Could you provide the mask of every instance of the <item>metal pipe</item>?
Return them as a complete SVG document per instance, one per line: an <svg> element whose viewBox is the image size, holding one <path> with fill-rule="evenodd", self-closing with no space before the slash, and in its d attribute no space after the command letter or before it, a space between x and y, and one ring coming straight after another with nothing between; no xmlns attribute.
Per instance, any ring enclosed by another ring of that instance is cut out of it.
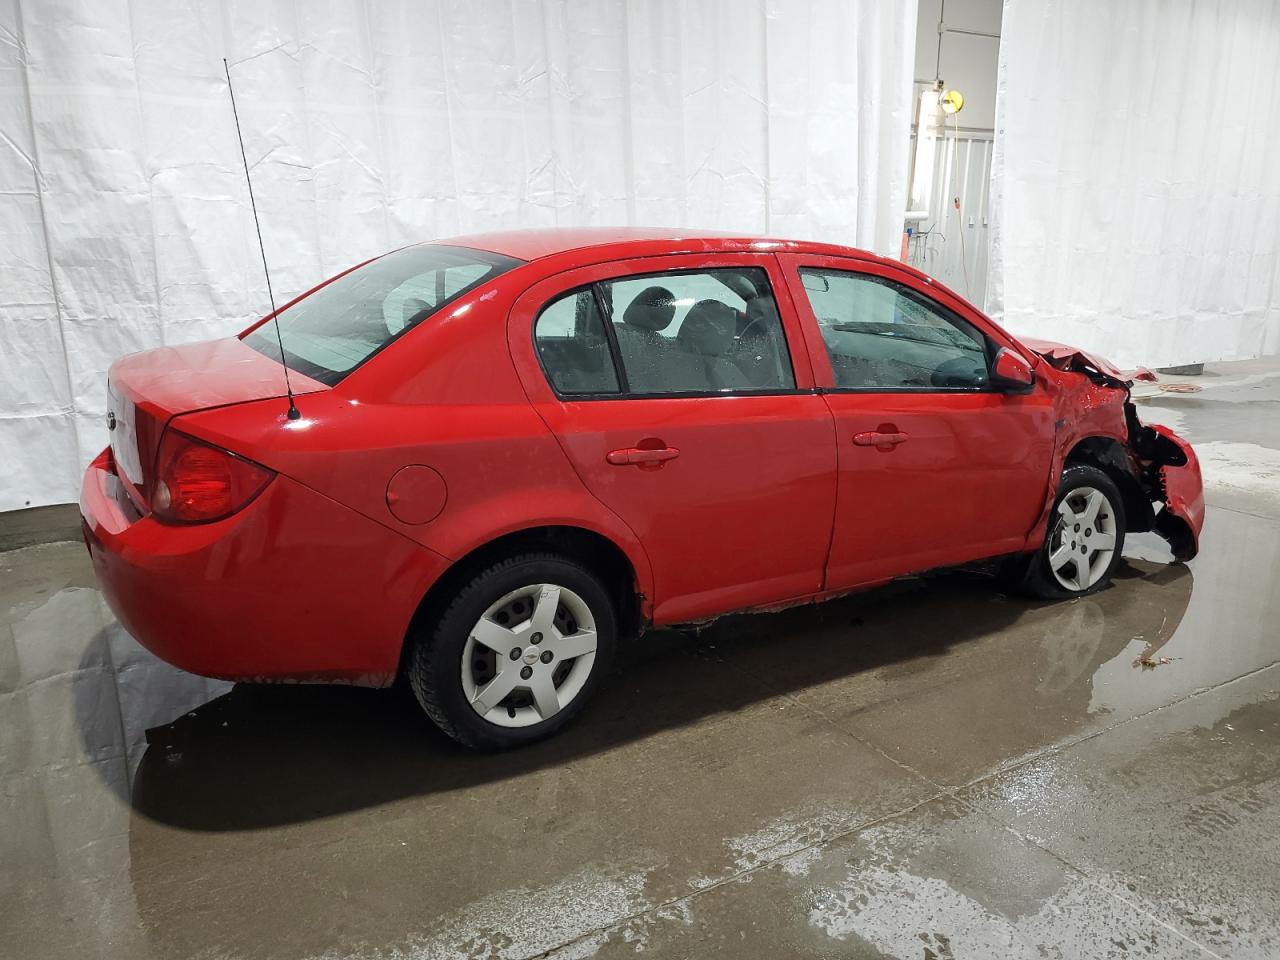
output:
<svg viewBox="0 0 1280 960"><path fill-rule="evenodd" d="M943 32L943 28L945 13L945 0L941 0L940 7L940 12L938 24L938 36L937 51L935 67L935 82L941 82L940 71L940 64Z"/></svg>
<svg viewBox="0 0 1280 960"><path fill-rule="evenodd" d="M969 30L958 28L950 28L940 25L940 33L955 33L973 36L995 39L1000 39L1000 34L995 34Z"/></svg>
<svg viewBox="0 0 1280 960"><path fill-rule="evenodd" d="M989 127L969 126L950 126L945 128L944 134L939 137L941 139L952 135L956 129L963 134L972 134L987 135L976 137L976 139L982 139L991 138L994 134L994 128ZM917 124L913 123L910 128L912 135L917 134Z"/></svg>
<svg viewBox="0 0 1280 960"><path fill-rule="evenodd" d="M935 83L941 83L940 68L942 41L944 33L951 33L1000 40L1000 34L995 34L958 28L945 27L945 0L941 0L937 28L938 38L935 67Z"/></svg>

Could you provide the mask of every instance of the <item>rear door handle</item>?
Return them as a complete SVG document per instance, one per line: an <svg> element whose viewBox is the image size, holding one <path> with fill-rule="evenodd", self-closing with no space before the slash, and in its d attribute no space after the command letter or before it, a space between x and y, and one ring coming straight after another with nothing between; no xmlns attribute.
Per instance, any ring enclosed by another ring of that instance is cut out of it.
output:
<svg viewBox="0 0 1280 960"><path fill-rule="evenodd" d="M896 432L867 431L858 433L853 436L853 444L861 446L872 446L882 450L890 450L900 443L906 442L909 438L906 433Z"/></svg>
<svg viewBox="0 0 1280 960"><path fill-rule="evenodd" d="M679 456L679 450L673 447L653 448L625 448L609 452L606 457L607 462L613 465L634 465L659 464L673 459Z"/></svg>

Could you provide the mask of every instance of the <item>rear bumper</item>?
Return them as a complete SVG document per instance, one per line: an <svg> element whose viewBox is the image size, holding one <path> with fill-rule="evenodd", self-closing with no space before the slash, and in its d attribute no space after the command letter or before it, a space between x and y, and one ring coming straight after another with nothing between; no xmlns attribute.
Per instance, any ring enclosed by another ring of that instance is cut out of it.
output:
<svg viewBox="0 0 1280 960"><path fill-rule="evenodd" d="M119 497L110 453L104 451L85 472L80 503L85 539L105 599L124 627L150 651L177 667L206 676L236 680L342 681L374 686L388 685L394 678L408 624L426 590L447 566L446 559L285 476L277 476L251 504L227 520L196 526L172 526L133 513Z"/></svg>

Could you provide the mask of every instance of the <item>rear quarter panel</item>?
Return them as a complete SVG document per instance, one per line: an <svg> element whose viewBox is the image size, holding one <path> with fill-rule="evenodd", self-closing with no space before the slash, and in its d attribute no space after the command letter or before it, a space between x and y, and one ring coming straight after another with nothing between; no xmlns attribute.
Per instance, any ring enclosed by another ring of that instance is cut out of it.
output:
<svg viewBox="0 0 1280 960"><path fill-rule="evenodd" d="M87 545L107 603L131 635L162 659L194 673L235 680L325 680L380 686L391 683L398 665L402 642L421 597L422 584L433 580L446 568L444 559L285 476L275 478L253 502L233 517L207 524L168 527L147 517L131 524L114 515L103 485L110 475L108 462L100 458L87 472L82 500Z"/></svg>

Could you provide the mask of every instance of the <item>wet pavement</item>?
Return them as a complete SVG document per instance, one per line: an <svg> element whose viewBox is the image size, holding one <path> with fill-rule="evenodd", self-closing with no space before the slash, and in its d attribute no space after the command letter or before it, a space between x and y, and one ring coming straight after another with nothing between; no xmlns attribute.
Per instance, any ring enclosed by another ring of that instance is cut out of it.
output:
<svg viewBox="0 0 1280 960"><path fill-rule="evenodd" d="M721 621L699 634L660 631L629 649L593 707L558 739L516 753L477 757L452 746L402 692L310 687L235 687L186 675L154 660L115 624L96 591L82 544L51 544L0 555L0 956L39 958L355 958L691 957L1280 957L1280 361L1211 366L1198 393L1144 398L1140 415L1185 432L1204 459L1210 510L1200 558L1174 565L1160 540L1135 536L1113 588L1075 603L1043 604L1006 596L979 574L952 573L913 580L820 606Z"/></svg>

